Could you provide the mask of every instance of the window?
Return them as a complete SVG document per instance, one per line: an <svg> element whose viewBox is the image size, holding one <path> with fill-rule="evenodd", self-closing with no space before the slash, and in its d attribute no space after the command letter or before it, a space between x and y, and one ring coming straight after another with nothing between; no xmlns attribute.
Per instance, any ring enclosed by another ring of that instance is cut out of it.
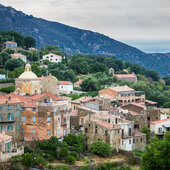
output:
<svg viewBox="0 0 170 170"><path fill-rule="evenodd" d="M60 117L58 117L58 123L60 123Z"/></svg>
<svg viewBox="0 0 170 170"><path fill-rule="evenodd" d="M33 123L37 122L36 121L36 117L34 115L33 119Z"/></svg>
<svg viewBox="0 0 170 170"><path fill-rule="evenodd" d="M47 130L47 135L50 135L50 129Z"/></svg>
<svg viewBox="0 0 170 170"><path fill-rule="evenodd" d="M7 125L7 131L11 130L10 129L10 125Z"/></svg>
<svg viewBox="0 0 170 170"><path fill-rule="evenodd" d="M8 106L8 109L11 110L11 106Z"/></svg>
<svg viewBox="0 0 170 170"><path fill-rule="evenodd" d="M11 125L11 131L13 131L13 125Z"/></svg>
<svg viewBox="0 0 170 170"><path fill-rule="evenodd" d="M108 119L108 123L110 123L110 119Z"/></svg>
<svg viewBox="0 0 170 170"><path fill-rule="evenodd" d="M35 129L32 129L32 133L35 134L36 133Z"/></svg>
<svg viewBox="0 0 170 170"><path fill-rule="evenodd" d="M160 128L158 129L159 133L162 133L162 128Z"/></svg>
<svg viewBox="0 0 170 170"><path fill-rule="evenodd" d="M121 133L119 131L118 129L118 133Z"/></svg>
<svg viewBox="0 0 170 170"><path fill-rule="evenodd" d="M124 136L124 129L122 129L122 139Z"/></svg>
<svg viewBox="0 0 170 170"><path fill-rule="evenodd" d="M115 122L117 125L117 119L116 117Z"/></svg>
<svg viewBox="0 0 170 170"><path fill-rule="evenodd" d="M23 111L26 111L26 108L22 108Z"/></svg>
<svg viewBox="0 0 170 170"><path fill-rule="evenodd" d="M122 145L124 145L124 141L122 139Z"/></svg>
<svg viewBox="0 0 170 170"><path fill-rule="evenodd" d="M108 136L108 130L105 130L105 136Z"/></svg>
<svg viewBox="0 0 170 170"><path fill-rule="evenodd" d="M25 116L22 116L22 121L25 122Z"/></svg>
<svg viewBox="0 0 170 170"><path fill-rule="evenodd" d="M95 133L98 133L97 130L98 129L95 129Z"/></svg>
<svg viewBox="0 0 170 170"><path fill-rule="evenodd" d="M2 114L0 114L0 121L2 121Z"/></svg>
<svg viewBox="0 0 170 170"><path fill-rule="evenodd" d="M147 117L147 120L150 121L150 117Z"/></svg>
<svg viewBox="0 0 170 170"><path fill-rule="evenodd" d="M158 117L156 117L156 120L158 120Z"/></svg>
<svg viewBox="0 0 170 170"><path fill-rule="evenodd" d="M3 125L1 125L0 128L1 132L3 129Z"/></svg>
<svg viewBox="0 0 170 170"><path fill-rule="evenodd" d="M63 136L66 136L66 130L63 130Z"/></svg>
<svg viewBox="0 0 170 170"><path fill-rule="evenodd" d="M139 128L139 125L134 125L134 128L137 129Z"/></svg>
<svg viewBox="0 0 170 170"><path fill-rule="evenodd" d="M89 126L90 128L90 123Z"/></svg>
<svg viewBox="0 0 170 170"><path fill-rule="evenodd" d="M37 108L31 108L31 111L37 111Z"/></svg>
<svg viewBox="0 0 170 170"><path fill-rule="evenodd" d="M135 139L133 139L133 143L135 143Z"/></svg>
<svg viewBox="0 0 170 170"><path fill-rule="evenodd" d="M131 136L131 128L129 128L129 136Z"/></svg>
<svg viewBox="0 0 170 170"><path fill-rule="evenodd" d="M88 133L88 129L86 127L85 129L85 133Z"/></svg>
<svg viewBox="0 0 170 170"><path fill-rule="evenodd" d="M50 123L50 117L47 117L47 122Z"/></svg>
<svg viewBox="0 0 170 170"><path fill-rule="evenodd" d="M0 110L2 110L2 108L4 107L0 106Z"/></svg>
<svg viewBox="0 0 170 170"><path fill-rule="evenodd" d="M19 112L17 112L17 118L19 118Z"/></svg>
<svg viewBox="0 0 170 170"><path fill-rule="evenodd" d="M129 140L129 144L131 144L131 140Z"/></svg>
<svg viewBox="0 0 170 170"><path fill-rule="evenodd" d="M22 127L22 134L24 134L24 129Z"/></svg>
<svg viewBox="0 0 170 170"><path fill-rule="evenodd" d="M17 130L19 130L19 125L17 123Z"/></svg>
<svg viewBox="0 0 170 170"><path fill-rule="evenodd" d="M140 138L140 142L142 142L142 138Z"/></svg>
<svg viewBox="0 0 170 170"><path fill-rule="evenodd" d="M19 110L19 105L17 105L17 110Z"/></svg>

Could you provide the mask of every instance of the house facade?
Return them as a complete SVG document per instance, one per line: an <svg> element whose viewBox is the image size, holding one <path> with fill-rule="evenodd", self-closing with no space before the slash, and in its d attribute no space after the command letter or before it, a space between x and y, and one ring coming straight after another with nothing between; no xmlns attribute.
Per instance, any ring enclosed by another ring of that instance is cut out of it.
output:
<svg viewBox="0 0 170 170"><path fill-rule="evenodd" d="M15 54L11 54L11 58L14 59L20 59L26 63L27 61L27 57L24 55L20 53L13 53Z"/></svg>
<svg viewBox="0 0 170 170"><path fill-rule="evenodd" d="M62 56L57 55L53 53L48 54L44 55L43 54L42 59L43 61L48 60L51 62L56 63L58 63L62 61Z"/></svg>
<svg viewBox="0 0 170 170"><path fill-rule="evenodd" d="M69 94L73 92L73 83L69 81L59 81L59 93L62 94Z"/></svg>
<svg viewBox="0 0 170 170"><path fill-rule="evenodd" d="M6 42L5 43L5 48L8 49L8 48L13 49L17 48L17 43L16 42L8 41Z"/></svg>

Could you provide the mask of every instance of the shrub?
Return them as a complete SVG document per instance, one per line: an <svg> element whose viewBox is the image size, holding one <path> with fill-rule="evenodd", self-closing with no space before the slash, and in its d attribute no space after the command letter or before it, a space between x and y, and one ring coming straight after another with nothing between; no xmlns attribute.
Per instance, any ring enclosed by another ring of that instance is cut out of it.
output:
<svg viewBox="0 0 170 170"><path fill-rule="evenodd" d="M136 159L137 158L133 157L128 159L128 163L131 165L135 165L136 163Z"/></svg>
<svg viewBox="0 0 170 170"><path fill-rule="evenodd" d="M100 141L96 141L98 142L93 142L90 147L90 152L91 152L101 157L103 157L110 156L112 148L111 147L109 143L102 142Z"/></svg>
<svg viewBox="0 0 170 170"><path fill-rule="evenodd" d="M14 170L21 170L20 166L16 165L15 165L11 168Z"/></svg>
<svg viewBox="0 0 170 170"><path fill-rule="evenodd" d="M24 149L24 153L32 153L33 150L28 146L25 146Z"/></svg>
<svg viewBox="0 0 170 170"><path fill-rule="evenodd" d="M140 156L140 157L145 153L143 152L138 150L134 150L131 152L134 152L136 156Z"/></svg>
<svg viewBox="0 0 170 170"><path fill-rule="evenodd" d="M23 165L28 166L26 167L30 167L32 165L33 161L32 155L29 153L24 153L26 154L22 154L22 161Z"/></svg>
<svg viewBox="0 0 170 170"><path fill-rule="evenodd" d="M51 157L47 160L51 163L54 161L54 157Z"/></svg>
<svg viewBox="0 0 170 170"><path fill-rule="evenodd" d="M61 160L65 158L66 156L67 158L68 153L68 149L64 147L65 148L62 148L59 152L59 158L57 159Z"/></svg>
<svg viewBox="0 0 170 170"><path fill-rule="evenodd" d="M10 159L10 161L16 163L16 162L20 162L21 160L21 156L19 155L15 156L12 156Z"/></svg>
<svg viewBox="0 0 170 170"><path fill-rule="evenodd" d="M70 155L73 156L77 161L78 157L78 154L75 152L71 152Z"/></svg>
<svg viewBox="0 0 170 170"><path fill-rule="evenodd" d="M42 158L42 156L37 154L38 155L34 155L33 163L39 166L40 164L44 166L47 164L46 158L45 160L43 156Z"/></svg>
<svg viewBox="0 0 170 170"><path fill-rule="evenodd" d="M1 87L0 92L9 93L16 91L15 90L15 86L10 86L6 87L2 88Z"/></svg>
<svg viewBox="0 0 170 170"><path fill-rule="evenodd" d="M113 169L118 166L117 162L107 162L103 164L102 164L97 167L98 170L109 170Z"/></svg>
<svg viewBox="0 0 170 170"><path fill-rule="evenodd" d="M128 165L125 164L123 165L118 169L121 170L132 170Z"/></svg>
<svg viewBox="0 0 170 170"><path fill-rule="evenodd" d="M71 164L75 164L76 159L71 155L68 155L65 159L65 163Z"/></svg>
<svg viewBox="0 0 170 170"><path fill-rule="evenodd" d="M88 163L89 163L89 158L88 157L84 157L83 162Z"/></svg>

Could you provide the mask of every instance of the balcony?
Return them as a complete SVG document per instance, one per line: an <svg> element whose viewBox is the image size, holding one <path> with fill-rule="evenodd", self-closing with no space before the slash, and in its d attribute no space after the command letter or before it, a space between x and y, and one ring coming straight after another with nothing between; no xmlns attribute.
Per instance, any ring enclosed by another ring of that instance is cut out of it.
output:
<svg viewBox="0 0 170 170"><path fill-rule="evenodd" d="M0 123L13 123L17 120L13 119L8 119L10 120L0 120Z"/></svg>

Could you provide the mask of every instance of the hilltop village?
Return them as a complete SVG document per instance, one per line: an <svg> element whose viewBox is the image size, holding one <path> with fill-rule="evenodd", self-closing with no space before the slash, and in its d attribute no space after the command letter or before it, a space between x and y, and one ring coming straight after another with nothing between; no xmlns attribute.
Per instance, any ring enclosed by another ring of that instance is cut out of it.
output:
<svg viewBox="0 0 170 170"><path fill-rule="evenodd" d="M158 102L148 100L145 91L135 89L131 87L131 83L137 83L139 77L133 72L129 73L127 69L116 73L114 68L110 67L108 71L109 76L122 83L118 84L114 83L115 80L107 85L101 86L99 90L93 90L96 94L92 95L82 88L96 88L96 82L92 82L91 85L84 86L87 78L83 78L83 74L79 75L77 79L73 81L63 78L59 80L53 71L41 76L36 75L32 70L32 65L28 61L27 56L17 52L13 53L10 57L15 60L22 60L25 64L24 69L18 77L14 79L14 84L15 88L13 92L0 94L0 162L5 162L16 156L24 154L24 148L30 146L32 149L37 142L50 141L54 137L59 141L65 141L68 145L67 139L71 135L82 135L86 136L84 148L87 152L95 142L107 143L113 149L118 153L131 153L133 150L144 154L146 145L149 141L149 138L155 136L159 139L163 139L164 135L170 130L170 119L169 108L165 108L159 107ZM51 52L42 56L41 61L44 67L49 67L48 63L61 63L66 57ZM8 41L4 45L3 49L13 49L17 48L17 43ZM1 74L1 80L6 78L6 74ZM35 48L29 48L30 52L36 50ZM88 76L91 74L84 74ZM148 79L148 81L153 81Z"/></svg>

